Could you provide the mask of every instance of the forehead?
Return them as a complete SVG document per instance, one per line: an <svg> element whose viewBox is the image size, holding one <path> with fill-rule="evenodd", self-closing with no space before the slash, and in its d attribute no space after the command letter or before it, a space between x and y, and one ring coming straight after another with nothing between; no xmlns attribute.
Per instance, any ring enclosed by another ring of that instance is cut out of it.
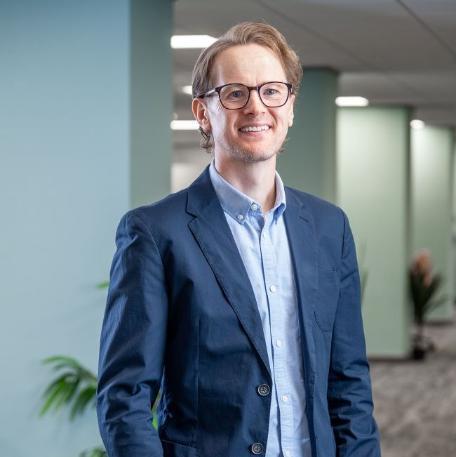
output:
<svg viewBox="0 0 456 457"><path fill-rule="evenodd" d="M249 85L256 85L268 81L286 81L285 72L278 57L271 49L257 44L241 45L233 46L219 53L215 58L211 73L213 85L220 85L232 82L240 82Z"/></svg>

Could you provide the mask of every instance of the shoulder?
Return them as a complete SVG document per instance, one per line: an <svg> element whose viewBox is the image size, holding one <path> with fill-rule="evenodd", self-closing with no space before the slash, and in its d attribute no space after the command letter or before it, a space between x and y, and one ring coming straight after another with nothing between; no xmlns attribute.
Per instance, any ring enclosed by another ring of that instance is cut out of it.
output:
<svg viewBox="0 0 456 457"><path fill-rule="evenodd" d="M147 232L155 238L167 233L181 230L183 225L187 224L189 217L186 211L187 199L187 188L178 192L171 194L156 202L134 208L126 212L122 217L119 223L119 227L131 228L134 232L138 230Z"/></svg>
<svg viewBox="0 0 456 457"><path fill-rule="evenodd" d="M155 202L134 208L126 213L129 217L138 218L147 223L152 221L156 223L161 220L175 219L176 217L185 212L187 201L187 188L169 195Z"/></svg>

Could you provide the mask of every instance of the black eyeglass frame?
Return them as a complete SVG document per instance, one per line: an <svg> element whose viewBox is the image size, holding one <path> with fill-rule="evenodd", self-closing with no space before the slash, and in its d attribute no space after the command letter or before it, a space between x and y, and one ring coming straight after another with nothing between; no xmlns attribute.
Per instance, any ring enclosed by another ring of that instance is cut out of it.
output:
<svg viewBox="0 0 456 457"><path fill-rule="evenodd" d="M272 108L277 108L285 105L287 102L291 94L294 94L293 84L281 81L268 81L256 86L248 86L244 84L240 83L230 83L219 86L216 87L198 95L194 98L205 98L214 94L217 93L219 98L220 103L225 109L232 110L243 109L248 103L250 99L250 95L252 90L256 90L258 94L259 98L265 107ZM236 108L229 108L225 106L221 100L220 93L223 88L231 85L237 85L245 87L248 89L248 96L246 101L244 105L240 107ZM269 106L264 102L260 93L260 89L264 86L269 84L273 84L278 83L286 85L288 89L288 93L286 99L281 105Z"/></svg>

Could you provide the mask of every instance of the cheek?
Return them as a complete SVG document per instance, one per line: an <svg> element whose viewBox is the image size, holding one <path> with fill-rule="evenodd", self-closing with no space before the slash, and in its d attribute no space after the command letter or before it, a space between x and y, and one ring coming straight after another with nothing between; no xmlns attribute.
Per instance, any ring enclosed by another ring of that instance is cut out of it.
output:
<svg viewBox="0 0 456 457"><path fill-rule="evenodd" d="M220 132L223 132L225 123L224 118L224 113L220 109L218 105L215 104L209 107L208 114L208 122L209 122L212 134L215 135Z"/></svg>
<svg viewBox="0 0 456 457"><path fill-rule="evenodd" d="M232 135L234 131L235 133L234 121L230 116L225 113L218 113L216 120L213 126L213 130L218 132L217 133L223 136L228 135Z"/></svg>

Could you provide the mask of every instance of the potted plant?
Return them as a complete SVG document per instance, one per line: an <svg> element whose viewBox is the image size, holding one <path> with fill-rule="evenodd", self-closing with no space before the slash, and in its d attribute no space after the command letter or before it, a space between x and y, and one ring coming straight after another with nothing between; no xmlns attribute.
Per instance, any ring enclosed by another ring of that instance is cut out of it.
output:
<svg viewBox="0 0 456 457"><path fill-rule="evenodd" d="M47 387L43 394L43 403L40 412L40 417L53 410L56 411L64 407L69 408L69 417L72 421L76 416L84 414L87 409L95 407L97 383L97 378L92 372L83 366L75 359L71 357L62 355L57 355L44 359L42 364L51 365L56 372L56 376ZM80 457L107 457L106 451L101 447L96 447L80 453Z"/></svg>
<svg viewBox="0 0 456 457"><path fill-rule="evenodd" d="M426 337L424 329L425 320L431 310L435 308L445 301L446 297L435 298L443 280L441 275L433 272L430 251L426 249L421 249L415 256L412 262L409 272L409 276L410 290L413 307L414 320L416 329L413 337L412 356L415 360L420 360L424 359L427 353L435 349L435 345L430 338Z"/></svg>
<svg viewBox="0 0 456 457"><path fill-rule="evenodd" d="M95 408L96 404L97 378L95 374L85 367L78 361L75 358L63 355L54 355L43 360L43 364L47 365L51 365L56 374L55 378L48 384L43 394L43 403L40 412L40 417L52 411L57 411L64 407L69 409L69 417L72 421L77 415L82 415L90 408ZM79 454L79 457L107 457L107 453L103 447L99 446L84 451ZM157 429L157 419L156 410L160 397L160 392L152 408L153 421L152 424ZM106 289L110 282L102 282L96 286L100 289Z"/></svg>

